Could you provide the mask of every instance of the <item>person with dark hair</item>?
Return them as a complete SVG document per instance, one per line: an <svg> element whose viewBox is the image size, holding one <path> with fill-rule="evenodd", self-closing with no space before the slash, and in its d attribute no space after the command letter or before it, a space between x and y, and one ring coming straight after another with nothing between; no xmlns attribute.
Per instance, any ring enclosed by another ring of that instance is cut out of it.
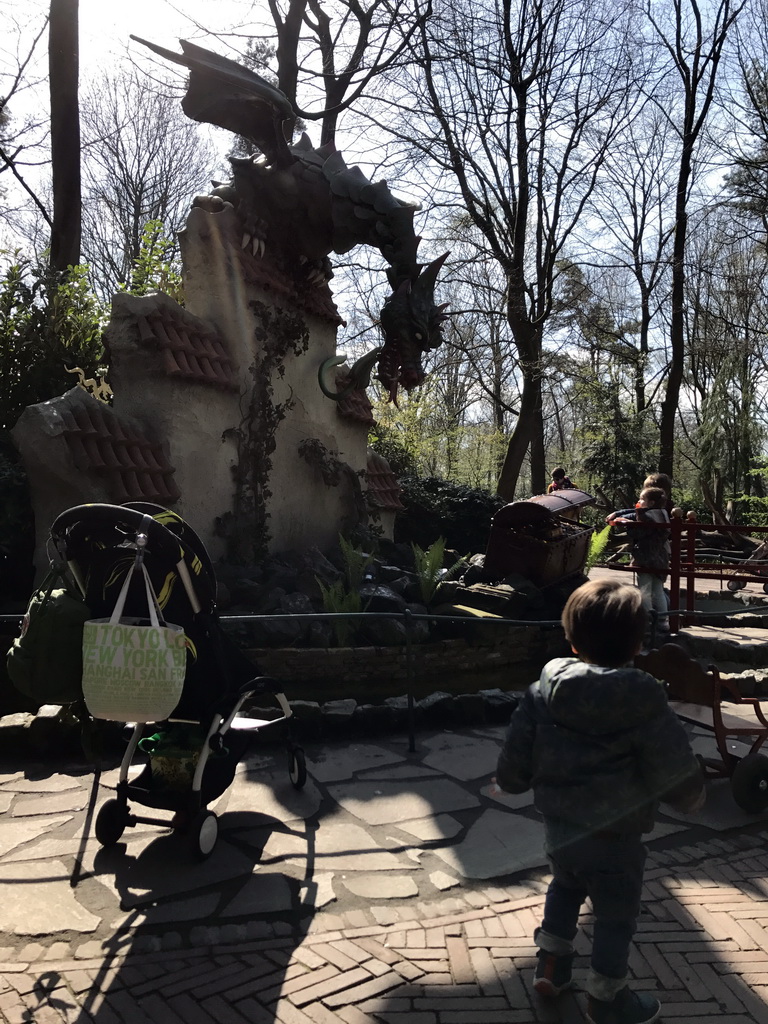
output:
<svg viewBox="0 0 768 1024"><path fill-rule="evenodd" d="M555 491L567 489L574 489L574 485L568 477L564 468L560 467L556 467L551 474L551 481L548 486L547 493L551 493Z"/></svg>
<svg viewBox="0 0 768 1024"><path fill-rule="evenodd" d="M659 800L689 814L704 803L703 774L682 725L669 706L663 684L630 663L642 644L646 618L638 589L610 580L593 580L575 590L566 603L561 622L575 656L548 661L538 682L531 686L513 714L498 763L496 781L500 789L519 794L533 788L535 805L544 818L546 850L554 873L547 892L542 923L533 933L538 955L533 988L543 996L556 997L572 984L573 947L581 906L588 897L595 917L590 969L587 979L587 1020L594 1024L651 1024L662 1010L656 997L635 993L627 984L629 950L640 908L646 850L641 836L653 828Z"/></svg>

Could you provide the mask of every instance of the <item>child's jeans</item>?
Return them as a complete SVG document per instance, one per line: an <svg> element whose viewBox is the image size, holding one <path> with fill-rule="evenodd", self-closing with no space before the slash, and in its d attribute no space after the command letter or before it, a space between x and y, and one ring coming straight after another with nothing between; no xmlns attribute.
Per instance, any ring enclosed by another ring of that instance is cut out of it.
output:
<svg viewBox="0 0 768 1024"><path fill-rule="evenodd" d="M652 611L656 613L656 624L663 632L669 629L668 613L669 609L662 579L657 575L650 573L637 573L638 586L642 594L644 606L649 613Z"/></svg>
<svg viewBox="0 0 768 1024"><path fill-rule="evenodd" d="M597 999L609 1001L626 985L630 941L634 934L639 913L646 849L639 834L599 833L560 845L558 823L547 821L547 848L554 876L547 893L542 924L535 937L537 946L556 955L564 955L572 951L580 909L586 898L590 899L594 916L591 969L587 982L587 991Z"/></svg>

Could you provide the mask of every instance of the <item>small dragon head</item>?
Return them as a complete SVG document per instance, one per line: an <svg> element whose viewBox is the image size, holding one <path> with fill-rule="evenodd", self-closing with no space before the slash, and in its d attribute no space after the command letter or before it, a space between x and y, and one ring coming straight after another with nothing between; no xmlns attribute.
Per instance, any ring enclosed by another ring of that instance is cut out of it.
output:
<svg viewBox="0 0 768 1024"><path fill-rule="evenodd" d="M446 253L422 269L416 278L402 280L387 299L381 311L380 320L384 341L376 376L389 392L390 399L396 404L399 386L409 391L424 380L425 374L422 364L422 354L437 347L443 341L441 325L447 318L445 311L447 304L434 305L434 288L437 275L449 255Z"/></svg>

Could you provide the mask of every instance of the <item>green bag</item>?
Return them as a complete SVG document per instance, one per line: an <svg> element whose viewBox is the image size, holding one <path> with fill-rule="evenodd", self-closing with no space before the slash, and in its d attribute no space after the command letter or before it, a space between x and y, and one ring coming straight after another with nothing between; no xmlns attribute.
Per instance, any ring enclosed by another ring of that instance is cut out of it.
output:
<svg viewBox="0 0 768 1024"><path fill-rule="evenodd" d="M23 618L20 636L15 640L7 655L7 669L10 680L19 691L39 704L69 704L82 698L82 640L84 623L90 616L90 610L74 589L69 587L63 568L53 566L41 587L33 595Z"/></svg>

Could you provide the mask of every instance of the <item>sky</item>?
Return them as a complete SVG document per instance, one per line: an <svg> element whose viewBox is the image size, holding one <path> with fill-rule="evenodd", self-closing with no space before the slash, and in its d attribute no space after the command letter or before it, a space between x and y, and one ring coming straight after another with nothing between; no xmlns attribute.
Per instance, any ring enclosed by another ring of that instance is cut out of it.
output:
<svg viewBox="0 0 768 1024"><path fill-rule="evenodd" d="M249 9L254 5L244 0L180 0L175 4L165 0L129 0L125 3L111 0L80 0L81 74L87 75L100 64L111 63L123 57L128 46L133 54L142 53L142 48L130 40L130 35L134 34L178 51L178 39L183 38L200 38L202 34L195 26L195 21L202 25L228 30L242 23ZM216 48L215 40L211 40L211 48Z"/></svg>
<svg viewBox="0 0 768 1024"><path fill-rule="evenodd" d="M151 74L153 67L162 68L163 78L177 75L180 96L183 90L187 72L161 60L129 37L133 33L179 53L179 38L189 38L220 52L228 53L226 41L204 33L200 27L204 25L227 32L253 24L253 11L259 4L248 0L134 0L79 0L80 69L79 76L81 96L85 91L90 80L105 69L114 69L131 59ZM41 177L45 173L46 152L34 147L46 138L49 103L47 80L47 35L46 31L38 41L33 59L27 67L22 81L31 84L12 96L9 107L15 128L31 122L34 126L20 138L25 148L22 157L24 178L34 188L39 190ZM32 43L44 24L50 0L0 0L0 97L6 95L20 62L28 56ZM9 175L1 180L12 207L28 201L21 187ZM0 217L0 251L18 246L19 238L11 225ZM215 144L221 146L222 166L229 138L223 132Z"/></svg>

